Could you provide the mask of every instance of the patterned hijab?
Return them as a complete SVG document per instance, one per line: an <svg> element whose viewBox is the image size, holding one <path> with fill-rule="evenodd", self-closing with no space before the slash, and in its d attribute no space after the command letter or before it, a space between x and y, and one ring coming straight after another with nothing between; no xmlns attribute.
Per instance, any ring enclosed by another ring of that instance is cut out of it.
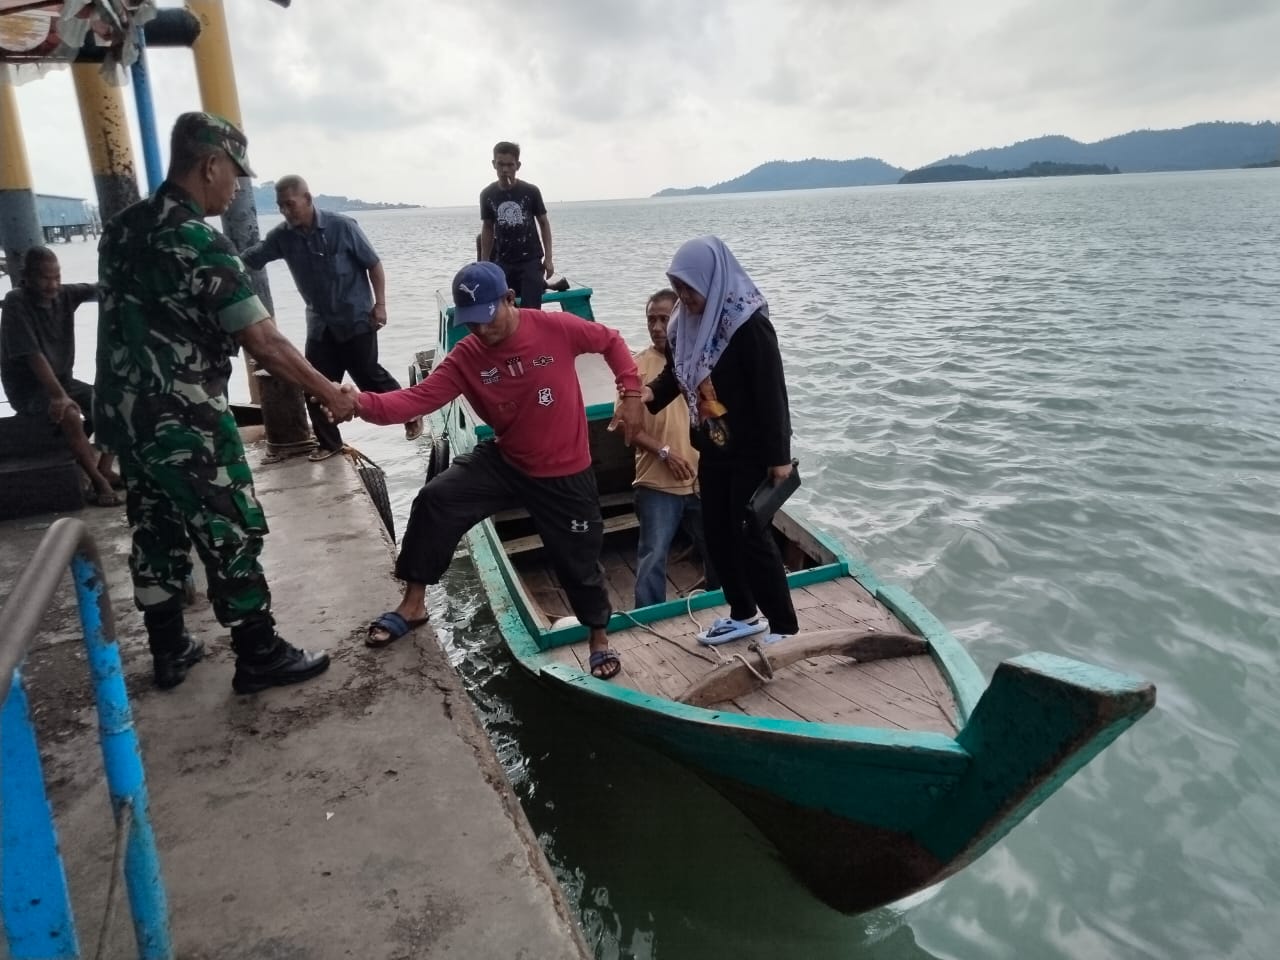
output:
<svg viewBox="0 0 1280 960"><path fill-rule="evenodd" d="M674 362L674 372L689 406L691 423L698 425L698 388L709 375L739 328L758 311L768 317L768 306L764 297L722 240L714 236L704 236L686 242L676 252L667 273L669 280L683 282L703 296L706 301L703 314L692 314L678 301L669 324L668 337Z"/></svg>

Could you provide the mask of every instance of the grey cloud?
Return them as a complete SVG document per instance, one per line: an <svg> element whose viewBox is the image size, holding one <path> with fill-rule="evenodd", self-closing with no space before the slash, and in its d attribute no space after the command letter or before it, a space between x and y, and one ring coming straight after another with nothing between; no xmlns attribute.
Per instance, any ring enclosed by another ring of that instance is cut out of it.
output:
<svg viewBox="0 0 1280 960"><path fill-rule="evenodd" d="M460 116L470 108L470 97L459 96L431 78L432 52L428 44L443 42L441 36L424 33L423 21L400 5L388 5L382 11L369 4L364 18L350 16L350 4L328 0L317 0L286 12L260 3L237 9L236 62L249 64L239 87L245 112L262 121L278 124L332 125L359 132L399 129L427 118L438 119ZM462 10L462 4L433 4L433 24L447 23L452 10ZM316 89L309 90L297 80L299 72L320 73ZM418 82L408 80L416 70ZM384 15L394 8L398 16Z"/></svg>
<svg viewBox="0 0 1280 960"><path fill-rule="evenodd" d="M705 85L716 58L733 52L717 43L714 24L726 22L731 7L728 0L683 4L665 0L638 0L626 3L585 0L554 0L518 8L498 0L480 0L486 17L502 21L504 31L519 39L516 55L499 58L498 73L504 83L529 84L543 110L578 121L599 124L661 114L669 105L674 90Z"/></svg>
<svg viewBox="0 0 1280 960"><path fill-rule="evenodd" d="M1275 73L1267 53L1280 35L1280 6L1261 0L1224 0L1213 4L1190 0L1155 0L1119 5L1099 0L1082 0L1072 6L1026 5L995 26L983 39L982 54L1006 59L1017 74L1023 94L1073 97L1079 101L1149 103L1164 98L1194 95L1203 92L1223 93L1237 86L1266 81Z"/></svg>
<svg viewBox="0 0 1280 960"><path fill-rule="evenodd" d="M1280 4L1272 0L1078 0L1070 4L1030 0L987 0L966 6L947 0L550 0L535 4L498 0L433 0L429 5L399 0L306 0L287 9L250 1L227 5L244 118L260 165L325 170L327 191L401 197L410 177L430 202L471 202L475 177L485 173L488 146L504 136L524 141L539 160L534 180L560 199L642 194L669 184L725 180L768 158L874 155L908 167L956 152L1053 132L1090 140L1139 127L1218 119L1262 119L1273 107L1275 40L1280 34ZM197 102L189 58L157 54L157 105L169 117Z"/></svg>

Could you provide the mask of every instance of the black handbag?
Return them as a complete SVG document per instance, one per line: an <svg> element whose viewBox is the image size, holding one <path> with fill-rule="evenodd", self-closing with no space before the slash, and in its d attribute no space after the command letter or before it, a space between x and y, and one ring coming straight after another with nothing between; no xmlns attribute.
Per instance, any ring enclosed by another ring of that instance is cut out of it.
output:
<svg viewBox="0 0 1280 960"><path fill-rule="evenodd" d="M754 492L747 505L747 518L749 523L755 525L757 529L767 530L775 513L802 484L798 468L798 460L792 459L792 472L785 480L775 485L767 475Z"/></svg>

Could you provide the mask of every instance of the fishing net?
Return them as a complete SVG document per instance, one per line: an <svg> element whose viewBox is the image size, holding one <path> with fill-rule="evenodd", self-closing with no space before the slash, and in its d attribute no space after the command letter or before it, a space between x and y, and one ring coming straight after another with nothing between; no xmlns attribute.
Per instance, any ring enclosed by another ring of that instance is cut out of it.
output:
<svg viewBox="0 0 1280 960"><path fill-rule="evenodd" d="M354 447L348 445L344 448L354 463L357 473L366 489L393 543L397 542L391 506L384 472L381 467Z"/></svg>

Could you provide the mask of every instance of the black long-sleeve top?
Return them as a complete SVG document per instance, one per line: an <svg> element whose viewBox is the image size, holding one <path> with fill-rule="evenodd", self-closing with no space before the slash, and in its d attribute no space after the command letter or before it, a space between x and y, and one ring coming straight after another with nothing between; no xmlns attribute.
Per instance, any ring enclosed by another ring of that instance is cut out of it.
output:
<svg viewBox="0 0 1280 960"><path fill-rule="evenodd" d="M758 312L736 331L710 374L717 398L728 409L725 418L730 438L728 445L722 448L712 443L701 429L691 428L692 442L703 457L768 467L791 463L790 440L792 432L785 378L775 330L767 317ZM662 373L649 384L655 398L646 407L655 414L674 400L685 403L674 373L674 362L668 346L667 364Z"/></svg>

